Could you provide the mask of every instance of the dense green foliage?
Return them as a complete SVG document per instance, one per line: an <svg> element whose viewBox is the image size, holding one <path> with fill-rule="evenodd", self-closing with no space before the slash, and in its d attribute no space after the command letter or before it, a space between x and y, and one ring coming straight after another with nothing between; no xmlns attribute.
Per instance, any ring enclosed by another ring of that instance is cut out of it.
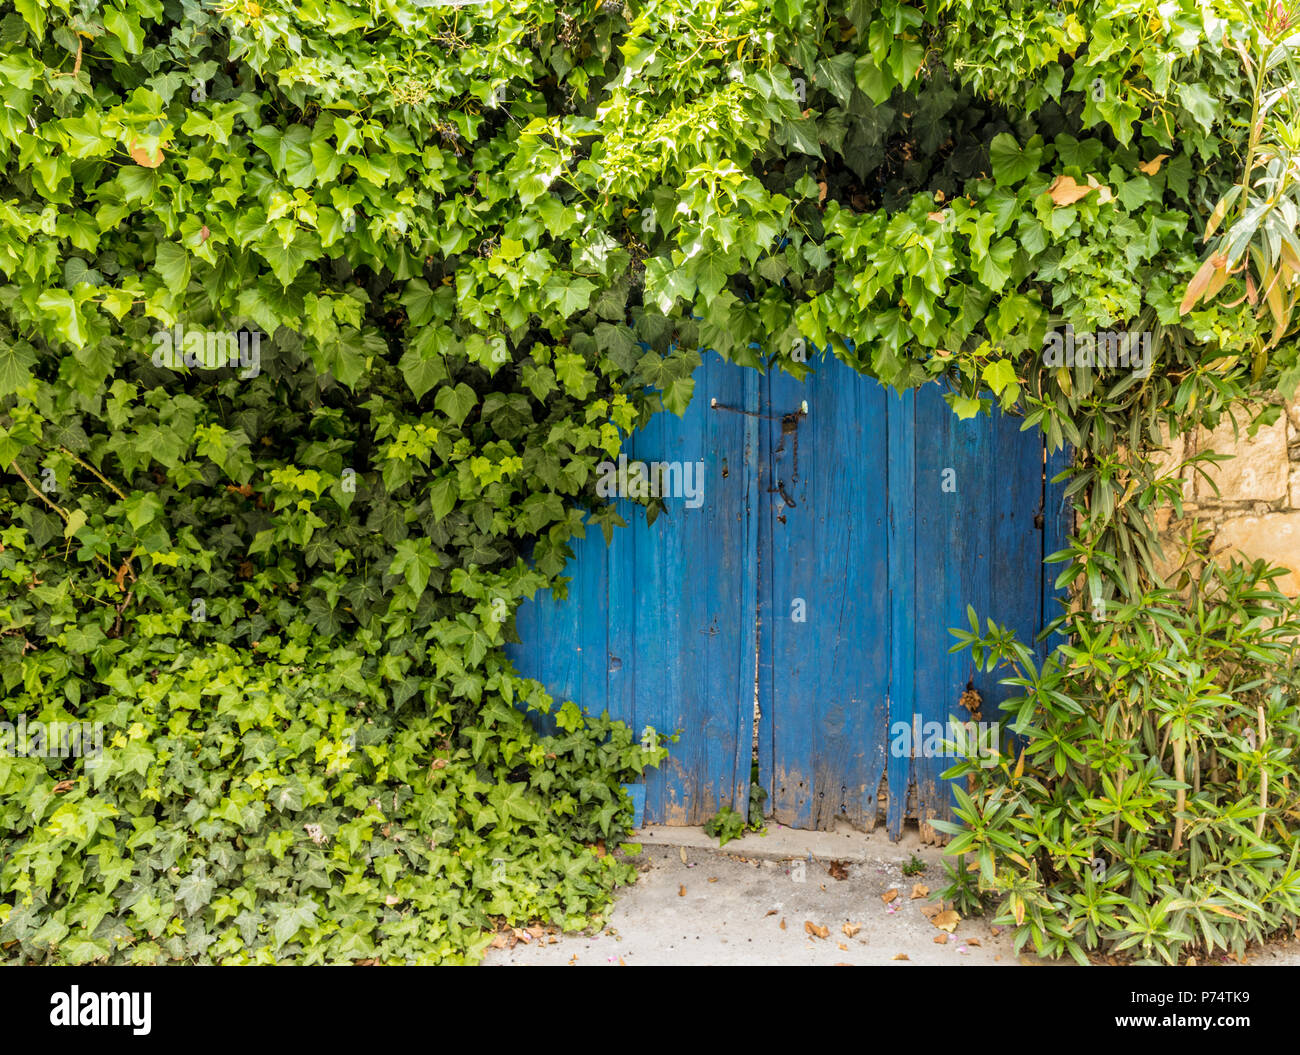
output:
<svg viewBox="0 0 1300 1055"><path fill-rule="evenodd" d="M9 714L104 716L114 744L92 771L76 760L0 759L0 942L19 959L472 959L493 916L580 924L628 870L584 845L625 828L630 809L617 784L662 755L632 748L627 730L565 710L556 740L532 732L513 704L550 705L500 655L517 602L558 579L573 534L618 521L595 497L593 471L649 413L685 407L701 347L746 364L803 371L814 342L899 388L946 377L956 413L974 414L996 399L1079 452L1073 492L1089 500L1066 581L1104 598L1133 596L1153 567L1147 510L1166 493L1136 452L1243 399L1296 384L1295 341L1264 347L1255 307L1217 295L1181 314L1182 289L1200 266L1200 226L1241 174L1253 104L1237 47L1256 53L1264 30L1220 0L905 3L687 2L422 6L409 0L196 3L191 0L15 1L0 13L0 466L4 466L0 666ZM1148 379L1041 365L1044 334L1069 324L1076 330L1151 329L1156 367ZM154 356L161 334L263 332L258 362L174 369ZM508 891L481 870L503 858Z"/></svg>

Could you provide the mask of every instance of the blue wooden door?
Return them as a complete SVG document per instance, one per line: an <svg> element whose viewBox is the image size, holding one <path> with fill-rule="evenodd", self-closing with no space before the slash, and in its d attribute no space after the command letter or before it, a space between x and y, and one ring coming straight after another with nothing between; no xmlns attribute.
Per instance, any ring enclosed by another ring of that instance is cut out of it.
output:
<svg viewBox="0 0 1300 1055"><path fill-rule="evenodd" d="M703 468L701 501L685 493L665 497L665 509L650 525L640 504L621 498L616 506L629 527L617 530L609 547L597 529L575 544L567 600L557 601L547 592L521 607L515 618L520 643L510 651L520 673L542 680L556 701L570 699L594 715L606 710L640 733L648 726L665 735L682 730L667 762L646 781L645 817L654 823L699 824L725 805L741 810L747 798L751 767L753 691L755 674L757 418L760 376L709 353L695 373L696 395L682 418L660 413L625 444L626 461ZM711 400L734 411L714 410Z"/></svg>
<svg viewBox="0 0 1300 1055"><path fill-rule="evenodd" d="M894 834L908 817L924 822L948 815L952 795L939 776L954 759L925 753L923 731L930 725L970 717L957 704L968 683L982 695L984 719L997 717L998 687L971 669L968 654L951 655L949 627L966 625L967 603L1030 637L1055 613L1043 556L1064 545L1058 493L1046 483L1044 447L1037 431L1021 433L1014 419L955 419L936 385L899 397L833 359L822 360L805 381L738 368L709 353L696 376L695 398L683 419L662 414L630 441L629 460L705 463L702 505L668 497L667 510L652 526L633 502L618 503L628 525L608 548L597 532L576 544L568 600L542 596L518 612L513 657L521 673L540 679L557 698L574 700L594 714L606 709L639 732L646 726L682 734L667 765L647 779L645 817L652 822L699 824L723 805L745 808L755 739L759 777L777 821L801 828L828 828L839 818L870 829L882 814Z"/></svg>

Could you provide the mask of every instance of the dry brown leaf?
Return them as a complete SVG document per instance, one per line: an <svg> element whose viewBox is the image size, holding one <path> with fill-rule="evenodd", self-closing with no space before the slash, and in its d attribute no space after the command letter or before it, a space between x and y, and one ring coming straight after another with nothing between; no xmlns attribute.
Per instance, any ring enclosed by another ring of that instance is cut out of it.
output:
<svg viewBox="0 0 1300 1055"><path fill-rule="evenodd" d="M933 925L950 933L954 931L961 918L958 913L950 909L939 913L931 919Z"/></svg>
<svg viewBox="0 0 1300 1055"><path fill-rule="evenodd" d="M896 961L910 961L910 957L905 953L900 953L895 955L892 959Z"/></svg>
<svg viewBox="0 0 1300 1055"><path fill-rule="evenodd" d="M531 944L532 938L528 931L522 928L514 928L512 932L515 939L526 944Z"/></svg>
<svg viewBox="0 0 1300 1055"><path fill-rule="evenodd" d="M967 940L967 944L976 947L982 947L979 939L971 938Z"/></svg>
<svg viewBox="0 0 1300 1055"><path fill-rule="evenodd" d="M500 949L508 947L508 940L505 934L499 933L493 937L491 944L492 948Z"/></svg>
<svg viewBox="0 0 1300 1055"><path fill-rule="evenodd" d="M1170 155L1162 153L1149 161L1139 164L1139 171L1149 176L1157 174L1163 163Z"/></svg>
<svg viewBox="0 0 1300 1055"><path fill-rule="evenodd" d="M881 895L882 902L885 904L889 904L898 897L899 892L897 888L892 888Z"/></svg>
<svg viewBox="0 0 1300 1055"><path fill-rule="evenodd" d="M577 965L578 961L578 957L575 953L568 962L569 966Z"/></svg>
<svg viewBox="0 0 1300 1055"><path fill-rule="evenodd" d="M825 939L829 936L829 930L827 927L818 925L809 920L804 923L805 932L820 938Z"/></svg>
<svg viewBox="0 0 1300 1055"><path fill-rule="evenodd" d="M828 184L824 181L818 181L818 199L819 203L823 202L827 196L828 190Z"/></svg>
<svg viewBox="0 0 1300 1055"><path fill-rule="evenodd" d="M837 947L842 951L848 951L848 947L845 943L841 942L837 942Z"/></svg>
<svg viewBox="0 0 1300 1055"><path fill-rule="evenodd" d="M942 903L938 904L931 904L920 906L920 911L928 919L932 920L943 911Z"/></svg>
<svg viewBox="0 0 1300 1055"><path fill-rule="evenodd" d="M54 786L53 791L56 794L62 794L74 787L75 781L71 779L65 779L60 781Z"/></svg>
<svg viewBox="0 0 1300 1055"><path fill-rule="evenodd" d="M928 897L930 892L928 887L923 884L918 883L914 884L910 896L910 900L922 899Z"/></svg>
<svg viewBox="0 0 1300 1055"><path fill-rule="evenodd" d="M683 885L679 885L679 889L678 896L682 897L686 896L686 887Z"/></svg>
<svg viewBox="0 0 1300 1055"><path fill-rule="evenodd" d="M765 913L765 918L769 916L777 914L777 910L773 909Z"/></svg>
<svg viewBox="0 0 1300 1055"><path fill-rule="evenodd" d="M861 928L861 924L848 922L845 922L842 926L842 931L848 938L854 938Z"/></svg>
<svg viewBox="0 0 1300 1055"><path fill-rule="evenodd" d="M1070 176L1062 174L1056 177L1048 189L1050 195L1056 207L1066 206L1078 201L1095 189L1089 186L1081 186Z"/></svg>
<svg viewBox="0 0 1300 1055"><path fill-rule="evenodd" d="M784 930L786 929L786 919L782 918L779 924L779 929Z"/></svg>
<svg viewBox="0 0 1300 1055"><path fill-rule="evenodd" d="M935 222L943 223L948 215L946 211L935 211L927 214L928 219Z"/></svg>
<svg viewBox="0 0 1300 1055"><path fill-rule="evenodd" d="M719 881L717 877L709 877L708 880L709 883L715 883Z"/></svg>
<svg viewBox="0 0 1300 1055"><path fill-rule="evenodd" d="M829 863L828 870L828 874L833 878L837 880L844 880L848 879L848 866L847 862L834 860Z"/></svg>
<svg viewBox="0 0 1300 1055"><path fill-rule="evenodd" d="M598 859L605 857L607 852L603 840L597 840L593 848L595 855Z"/></svg>
<svg viewBox="0 0 1300 1055"><path fill-rule="evenodd" d="M933 938L933 943L942 945L947 943L948 939L947 934L940 933Z"/></svg>

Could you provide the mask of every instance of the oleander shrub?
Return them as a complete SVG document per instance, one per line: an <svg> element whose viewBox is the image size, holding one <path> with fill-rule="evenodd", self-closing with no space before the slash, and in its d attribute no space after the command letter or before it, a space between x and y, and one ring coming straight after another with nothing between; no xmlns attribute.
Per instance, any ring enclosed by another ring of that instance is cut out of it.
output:
<svg viewBox="0 0 1300 1055"><path fill-rule="evenodd" d="M1178 586L1152 589L1128 602L1078 610L1061 628L1071 639L1039 663L1032 649L989 619L983 628L972 611L969 630L954 632L983 670L1004 670L1013 694L1002 704L1011 738L993 767L971 759L956 766L959 823L935 822L947 834L952 883L944 893L969 909L992 903L999 922L1014 929L1017 950L1029 943L1039 954L1086 960L1090 952L1123 953L1147 961L1172 963L1231 951L1300 925L1300 602L1277 589L1282 569L1232 559L1225 565L1208 558L1203 535L1188 550L1198 561L1176 577Z"/></svg>

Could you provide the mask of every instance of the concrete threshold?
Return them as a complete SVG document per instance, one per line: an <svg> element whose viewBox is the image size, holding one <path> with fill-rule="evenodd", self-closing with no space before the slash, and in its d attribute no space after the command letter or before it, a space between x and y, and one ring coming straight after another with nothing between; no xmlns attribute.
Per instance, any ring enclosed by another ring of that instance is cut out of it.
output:
<svg viewBox="0 0 1300 1055"><path fill-rule="evenodd" d="M697 826L647 825L634 832L628 839L648 847L655 846L717 851L751 859L770 860L811 859L821 861L837 860L853 863L866 863L910 858L913 854L929 865L937 865L945 859L941 848L922 842L914 826L905 829L899 841L891 840L883 827L870 832L861 831L842 823L834 831L814 831L790 828L770 822L764 835L750 832L719 847L718 840Z"/></svg>

